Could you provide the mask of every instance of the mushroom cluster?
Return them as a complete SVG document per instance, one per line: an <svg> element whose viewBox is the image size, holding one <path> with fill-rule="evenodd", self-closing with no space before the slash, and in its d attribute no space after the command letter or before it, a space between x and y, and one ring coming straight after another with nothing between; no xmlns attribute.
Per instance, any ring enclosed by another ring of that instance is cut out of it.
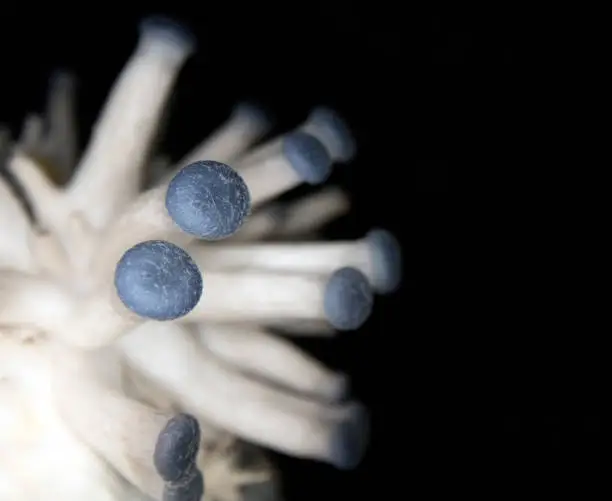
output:
<svg viewBox="0 0 612 501"><path fill-rule="evenodd" d="M271 483L274 471L264 459L247 465L240 457L241 442L350 470L358 464L367 445L368 417L363 405L351 398L346 377L326 367L277 332L323 335L359 328L371 314L374 294L394 291L400 279L400 249L392 234L377 228L358 241L324 242L312 238L323 225L350 209L346 194L337 188L326 188L291 203L279 204L274 199L302 184L319 185L326 181L334 164L348 162L356 152L352 136L341 119L331 109L317 108L300 127L265 142L271 124L255 106L239 104L221 127L174 166L153 154L160 123L179 71L195 47L193 36L183 27L166 19L150 18L141 23L138 45L116 82L81 157L77 158L73 78L59 73L52 80L46 116L28 116L21 137L14 143L0 131L0 156L7 176L0 178L0 498L4 501L62 500L67 501L189 501L202 500L236 501L247 498L248 486Z"/></svg>

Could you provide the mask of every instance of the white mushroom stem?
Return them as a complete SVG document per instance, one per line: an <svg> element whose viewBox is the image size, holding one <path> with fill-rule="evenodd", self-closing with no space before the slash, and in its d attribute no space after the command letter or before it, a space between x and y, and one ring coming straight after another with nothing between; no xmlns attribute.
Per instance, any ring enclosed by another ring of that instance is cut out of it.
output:
<svg viewBox="0 0 612 501"><path fill-rule="evenodd" d="M121 340L120 345L128 362L161 385L172 390L187 410L245 439L295 456L331 460L333 444L337 428L350 414L350 406L326 406L314 401L299 398L260 383L224 367L212 354L208 354L186 330L177 324L146 324L131 332Z"/></svg>
<svg viewBox="0 0 612 501"><path fill-rule="evenodd" d="M34 231L30 239L30 248L41 273L57 280L61 283L77 292L88 293L92 291L92 281L88 279L91 274L90 269L91 259L97 252L101 235L90 227L79 214L74 213L67 216L61 235L38 229Z"/></svg>
<svg viewBox="0 0 612 501"><path fill-rule="evenodd" d="M325 320L324 295L327 277L303 275L284 275L246 271L241 273L205 272L204 277L204 292L199 302L193 310L179 320L190 322L262 322L288 319Z"/></svg>
<svg viewBox="0 0 612 501"><path fill-rule="evenodd" d="M61 245L68 261L78 275L79 281L83 279L82 274L89 266L92 253L97 252L99 235L84 219L81 214L72 212L68 205L64 192L57 188L46 175L39 164L28 156L20 152L15 152L9 163L9 168L25 190L40 228L47 231Z"/></svg>
<svg viewBox="0 0 612 501"><path fill-rule="evenodd" d="M51 282L35 276L3 269L0 273L0 324L13 327L37 328L43 330L50 327L54 330L53 335L59 335L55 331L71 315L74 304L73 298L64 290Z"/></svg>
<svg viewBox="0 0 612 501"><path fill-rule="evenodd" d="M350 202L346 193L336 187L329 187L309 195L305 196L285 206L283 217L271 236L281 238L289 238L301 235L307 235L318 230L330 222L348 213L350 209Z"/></svg>
<svg viewBox="0 0 612 501"><path fill-rule="evenodd" d="M240 327L205 324L198 327L201 342L215 355L238 369L257 376L261 376L288 389L329 402L341 400L346 394L347 381L345 376L334 372L327 368L317 360L296 347L290 342L263 330L252 327Z"/></svg>
<svg viewBox="0 0 612 501"><path fill-rule="evenodd" d="M8 168L22 187L31 205L38 223L42 227L61 235L69 212L64 194L59 190L47 176L42 169L33 159L23 152L15 151L8 163Z"/></svg>
<svg viewBox="0 0 612 501"><path fill-rule="evenodd" d="M123 364L125 365L123 373L124 378L123 383L125 394L149 406L170 414L176 411L176 407L177 403L175 397L168 391L156 384L140 372L128 364Z"/></svg>
<svg viewBox="0 0 612 501"><path fill-rule="evenodd" d="M87 498L97 500L122 499L142 499L99 456L77 437L58 413L58 406L54 398L52 384L54 375L61 365L56 363L55 353L48 351L46 344L34 343L23 344L0 334L0 359L6 356L8 363L3 359L0 366L12 370L11 378L0 382L0 466L0 498L9 501L52 499L75 501ZM76 409L80 409L81 400L73 400L69 403Z"/></svg>
<svg viewBox="0 0 612 501"><path fill-rule="evenodd" d="M104 346L114 341L143 320L125 308L117 296L112 284L108 284L94 294L79 300L65 289L49 281L36 277L14 272L2 271L0 275L0 323L8 326L40 329L49 333L54 337L72 345L84 348L94 348Z"/></svg>
<svg viewBox="0 0 612 501"><path fill-rule="evenodd" d="M36 266L29 248L29 242L32 232L31 222L22 204L17 198L4 179L0 176L0 268L10 268L22 271L32 271Z"/></svg>
<svg viewBox="0 0 612 501"><path fill-rule="evenodd" d="M122 475L141 490L155 499L162 499L164 483L155 468L153 461L154 451L160 433L172 415L165 414L129 398L124 395L116 380L121 370L114 358L98 353L93 354L75 353L58 353L56 362L59 366L53 381L54 396L58 406L59 413L76 435L117 470Z"/></svg>
<svg viewBox="0 0 612 501"><path fill-rule="evenodd" d="M107 283L107 286L85 300L80 302L65 328L60 331L60 337L75 346L89 349L109 345L133 328L141 323L143 319L130 311L122 304L117 295L113 285Z"/></svg>
<svg viewBox="0 0 612 501"><path fill-rule="evenodd" d="M126 206L139 191L141 183L141 174L150 149L156 138L158 122L162 115L168 97L181 67L191 51L191 46L157 28L143 29L136 50L115 85L99 120L95 126L92 137L69 187L69 194L72 205L84 214L89 222L96 228L103 228Z"/></svg>
<svg viewBox="0 0 612 501"><path fill-rule="evenodd" d="M44 134L44 123L42 118L40 115L31 113L26 116L24 120L18 142L20 147L31 153L39 148L43 140Z"/></svg>
<svg viewBox="0 0 612 501"><path fill-rule="evenodd" d="M31 235L29 241L29 248L34 260L38 265L38 269L43 276L47 276L60 282L70 276L71 271L69 260L64 248L61 244L56 235L48 232L34 231Z"/></svg>
<svg viewBox="0 0 612 501"><path fill-rule="evenodd" d="M249 188L251 199L251 206L254 208L300 185L304 182L298 173L292 166L290 162L283 153L280 144L275 152L259 162L238 170L244 181Z"/></svg>
<svg viewBox="0 0 612 501"><path fill-rule="evenodd" d="M319 126L313 116L309 115L306 120L294 129L294 131L299 130L306 132L314 136L324 144L333 161L336 162L344 160L338 147L336 134L330 129ZM243 168L259 163L274 154L287 134L285 133L269 140L238 157L235 168L241 172Z"/></svg>
<svg viewBox="0 0 612 501"><path fill-rule="evenodd" d="M205 272L209 270L264 270L273 272L292 273L331 274L334 270L344 267L353 267L359 269L371 282L375 273L374 262L376 256L372 255L372 248L366 239L354 241L329 242L264 243L250 244L219 244L214 246L198 244L193 244L187 249L199 268Z"/></svg>
<svg viewBox="0 0 612 501"><path fill-rule="evenodd" d="M91 282L88 278L91 274L90 270L92 261L99 251L101 241L105 238L104 234L97 231L88 223L80 213L71 213L66 219L63 229L61 242L68 257L72 269L72 273L68 275L71 279L72 285L80 290L89 291Z"/></svg>
<svg viewBox="0 0 612 501"><path fill-rule="evenodd" d="M235 242L242 242L263 240L273 234L282 216L282 209L276 204L269 204L249 216L242 227L235 233L228 238L228 241Z"/></svg>
<svg viewBox="0 0 612 501"><path fill-rule="evenodd" d="M273 138L249 150L244 154L238 157L233 166L240 173L251 166L260 163L271 156L272 156L281 148L282 142L286 134L284 134Z"/></svg>
<svg viewBox="0 0 612 501"><path fill-rule="evenodd" d="M277 204L266 206L253 214L239 231L232 237L232 241L249 241L273 238L287 239L302 236L308 236L330 222L348 213L350 206L350 202L346 194L337 187L328 187L308 195L288 204L282 205Z"/></svg>
<svg viewBox="0 0 612 501"><path fill-rule="evenodd" d="M126 362L124 369L124 388L127 395L138 400L167 414L174 414L180 411L177 399L173 392L166 388L159 385L155 380L139 370L137 364L133 365ZM226 433L218 427L213 426L207 422L200 419L198 421L200 426L202 443L207 447L213 447ZM166 329L165 325L159 324L161 329ZM124 342L122 340L119 345Z"/></svg>
<svg viewBox="0 0 612 501"><path fill-rule="evenodd" d="M196 161L203 160L213 160L228 164L232 162L264 135L269 130L270 124L263 114L244 106L239 106L226 122L177 163L174 174L183 167Z"/></svg>
<svg viewBox="0 0 612 501"><path fill-rule="evenodd" d="M92 269L96 281L104 280L109 276L114 275L115 266L125 251L137 243L144 241L157 239L167 241L183 247L194 238L181 230L168 215L165 203L167 184L164 184L141 194L118 218L107 230L93 261Z"/></svg>
<svg viewBox="0 0 612 501"><path fill-rule="evenodd" d="M8 450L9 444L17 444L25 438L24 428L22 423L25 413L23 398L22 394L17 386L12 380L0 378L0 450ZM0 340L0 347L2 342Z"/></svg>

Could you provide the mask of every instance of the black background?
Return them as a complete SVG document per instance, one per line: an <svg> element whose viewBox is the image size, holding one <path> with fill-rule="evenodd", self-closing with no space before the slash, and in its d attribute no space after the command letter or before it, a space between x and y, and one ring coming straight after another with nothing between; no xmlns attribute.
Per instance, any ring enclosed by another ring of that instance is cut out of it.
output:
<svg viewBox="0 0 612 501"><path fill-rule="evenodd" d="M313 106L325 103L343 114L356 135L359 151L354 163L338 168L333 180L349 188L356 206L351 215L329 228L331 237L359 237L375 224L396 232L405 250L405 284L395 296L378 299L374 316L361 332L347 334L331 344L309 341L304 344L330 364L354 375L354 393L372 409L373 431L371 447L361 467L351 473L339 473L326 466L277 457L286 473L285 490L289 500L358 496L381 498L400 495L409 483L420 483L420 471L438 471L438 460L454 454L449 445L437 445L447 423L441 423L437 405L429 402L446 398L439 380L448 377L435 357L449 335L449 272L457 244L450 235L449 172L458 173L466 167L464 147L477 98L474 89L482 75L512 67L515 32L504 14L492 14L483 30L480 13L448 8L422 9L389 2L366 3L335 0L325 2L233 3L190 2L180 1L139 6L57 3L45 6L11 4L4 9L0 34L0 55L3 69L0 84L0 121L8 123L17 136L26 111L43 111L47 80L54 68L72 69L79 77L78 102L82 146L111 85L135 46L138 22L144 15L160 13L185 21L198 37L199 49L180 75L164 150L176 159L222 122L236 101L250 98L274 113L280 132L298 124ZM505 435L501 414L497 416L497 436ZM467 413L448 405L445 412L453 423L452 412ZM504 448L517 443L509 439Z"/></svg>

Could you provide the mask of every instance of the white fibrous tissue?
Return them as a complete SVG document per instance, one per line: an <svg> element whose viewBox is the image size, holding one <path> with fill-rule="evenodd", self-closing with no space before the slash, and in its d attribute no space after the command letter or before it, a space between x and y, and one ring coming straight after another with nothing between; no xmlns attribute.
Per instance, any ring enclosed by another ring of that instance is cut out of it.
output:
<svg viewBox="0 0 612 501"><path fill-rule="evenodd" d="M176 22L154 17L142 22L137 46L114 85L83 152L77 152L74 76L59 72L52 77L46 113L27 116L21 135L14 141L7 129L0 130L0 153L3 175L0 179L0 501L116 501L279 500L278 475L263 451L267 449L349 470L360 464L368 441L368 411L350 395L346 376L329 368L291 343L289 335L329 336L361 327L371 314L374 295L395 291L400 279L400 247L392 234L379 228L354 241L318 241L322 226L349 211L348 195L337 187L322 187L335 164L348 163L356 153L353 138L341 118L329 108L317 108L295 129L266 140L271 124L263 112L252 104L238 104L223 125L176 164L158 153L158 130L179 71L196 47L193 36ZM303 184L315 185L310 195L284 204L274 199Z"/></svg>

